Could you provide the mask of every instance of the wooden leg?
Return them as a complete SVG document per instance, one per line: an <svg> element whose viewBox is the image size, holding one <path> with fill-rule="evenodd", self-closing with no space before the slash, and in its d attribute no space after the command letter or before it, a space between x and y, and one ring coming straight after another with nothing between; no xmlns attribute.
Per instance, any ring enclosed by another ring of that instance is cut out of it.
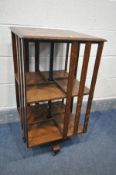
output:
<svg viewBox="0 0 116 175"><path fill-rule="evenodd" d="M91 43L89 42L87 43L86 44L85 49L83 62L81 74L79 89L79 92L77 105L75 117L74 128L74 135L77 135L78 128L80 120L81 110L83 97L85 84L87 72L88 65L90 54L91 47Z"/></svg>
<svg viewBox="0 0 116 175"><path fill-rule="evenodd" d="M73 86L74 76L75 70L76 60L78 52L78 42L73 42L72 44L71 51L70 66L69 70L69 74L67 88L67 94L66 103L66 107L64 117L64 123L63 134L64 140L67 136L68 128L69 124L71 108L71 104L72 94Z"/></svg>
<svg viewBox="0 0 116 175"><path fill-rule="evenodd" d="M54 154L55 155L60 152L60 145L57 143L52 143L51 146L52 150Z"/></svg>
<svg viewBox="0 0 116 175"><path fill-rule="evenodd" d="M92 102L94 93L95 86L97 78L97 76L99 68L101 57L103 48L103 44L105 43L102 42L98 44L98 48L95 62L93 73L91 84L90 91L88 99L86 112L85 115L84 127L83 132L86 132L88 127L89 117L91 109Z"/></svg>

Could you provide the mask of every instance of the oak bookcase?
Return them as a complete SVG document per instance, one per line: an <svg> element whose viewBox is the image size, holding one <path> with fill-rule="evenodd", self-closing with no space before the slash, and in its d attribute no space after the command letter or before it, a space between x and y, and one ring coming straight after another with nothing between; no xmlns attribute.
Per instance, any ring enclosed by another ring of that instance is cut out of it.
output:
<svg viewBox="0 0 116 175"><path fill-rule="evenodd" d="M88 124L92 101L97 77L102 52L105 39L95 37L79 33L72 31L55 29L35 28L11 27L13 56L14 64L15 81L16 95L17 109L19 113L22 129L23 134L23 138L26 143L28 148L37 146L41 144L50 143L54 144L57 141L65 139L69 137L83 133L87 131ZM65 65L63 70L54 70L54 47L55 43L65 43L67 47L66 48L66 52ZM49 71L41 71L40 68L41 63L40 60L40 44L46 42L50 44L50 48ZM90 88L86 87L85 83L87 75L88 65L90 57L91 46L95 44L97 45L96 59L95 60ZM30 73L29 64L29 42L34 43L35 49L35 71ZM78 81L76 78L77 73L79 58L80 48L81 44L85 45L83 60L80 78ZM81 109L84 95L88 96L87 106L84 120L83 125L80 121L81 115ZM74 113L72 109L74 103L73 98L77 96L76 112ZM55 146L57 147L53 147L53 151L58 151L59 147ZM67 66L69 61L69 70ZM70 55L68 54L70 49Z"/></svg>

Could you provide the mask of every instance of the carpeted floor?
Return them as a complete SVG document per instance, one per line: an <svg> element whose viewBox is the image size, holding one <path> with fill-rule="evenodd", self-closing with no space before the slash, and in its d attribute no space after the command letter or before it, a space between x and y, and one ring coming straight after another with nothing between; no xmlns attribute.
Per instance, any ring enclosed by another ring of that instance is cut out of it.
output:
<svg viewBox="0 0 116 175"><path fill-rule="evenodd" d="M91 114L90 123L88 133L60 143L61 147L61 152L57 156L53 156L50 150L50 146L48 145L39 147L35 149L27 149L21 138L20 126L19 122L1 123L0 126L0 175L116 175L116 109L100 112L95 112Z"/></svg>

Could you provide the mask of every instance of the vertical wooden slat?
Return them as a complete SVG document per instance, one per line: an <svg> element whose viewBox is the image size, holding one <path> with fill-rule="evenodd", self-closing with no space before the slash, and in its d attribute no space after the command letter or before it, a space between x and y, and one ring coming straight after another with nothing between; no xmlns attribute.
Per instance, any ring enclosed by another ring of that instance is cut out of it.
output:
<svg viewBox="0 0 116 175"><path fill-rule="evenodd" d="M70 63L69 74L68 78L67 91L66 106L64 117L64 124L63 133L63 137L66 138L67 136L68 129L70 117L71 107L71 102L72 94L73 84L75 69L76 63L75 65L76 61L76 60L78 52L78 42L73 42L71 48L71 54Z"/></svg>
<svg viewBox="0 0 116 175"><path fill-rule="evenodd" d="M53 70L54 56L54 42L51 42L50 51L50 56L49 69L49 81L53 81ZM48 111L48 118L51 117L51 101L48 101L49 110Z"/></svg>
<svg viewBox="0 0 116 175"><path fill-rule="evenodd" d="M93 74L91 82L90 91L88 99L86 113L85 114L85 118L83 132L86 132L88 127L89 117L91 109L92 102L94 93L95 86L97 78L99 68L102 52L104 43L102 42L98 44L98 48L96 58L94 67L93 72Z"/></svg>
<svg viewBox="0 0 116 175"><path fill-rule="evenodd" d="M39 40L35 41L35 72L38 72L39 70L39 41L37 41Z"/></svg>
<svg viewBox="0 0 116 175"><path fill-rule="evenodd" d="M75 117L74 128L74 135L78 134L77 133L80 119L81 111L83 97L85 84L87 72L88 65L90 54L91 47L91 43L89 42L87 43L86 44L85 49L83 62L81 74L79 89L78 98L77 106L76 111Z"/></svg>
<svg viewBox="0 0 116 175"><path fill-rule="evenodd" d="M27 145L28 148L28 128L27 113L27 100L26 85L26 69L25 60L27 55L26 51L27 52L26 48L28 44L27 45L28 41L26 40L21 39L19 40L20 48L20 55L21 63L22 73L21 71L22 75L22 91L23 95L22 93L23 97L23 113L24 111L23 115L24 117L24 121L25 129L24 127L25 131L25 137Z"/></svg>
<svg viewBox="0 0 116 175"><path fill-rule="evenodd" d="M29 42L26 42L25 45L25 68L26 72L29 72Z"/></svg>
<svg viewBox="0 0 116 175"><path fill-rule="evenodd" d="M15 34L12 33L12 48L13 56L14 66L14 70L15 74L16 74L18 70L17 67L17 58L16 45L16 41Z"/></svg>
<svg viewBox="0 0 116 175"><path fill-rule="evenodd" d="M15 76L18 72L17 63L17 57L16 44L16 39L15 34L12 33L12 46L13 58L14 64L14 68ZM16 98L17 110L19 107L19 90L18 85L15 77L15 88L16 94Z"/></svg>
<svg viewBox="0 0 116 175"><path fill-rule="evenodd" d="M76 61L76 63L75 74L75 78L76 78L78 66L79 59L80 49L80 42L78 45L78 50L79 50Z"/></svg>
<svg viewBox="0 0 116 175"><path fill-rule="evenodd" d="M16 43L17 57L18 71L18 75L19 85L18 83L19 91L19 101L20 105L19 109L21 120L21 125L24 132L24 126L23 111L23 104L22 89L22 85L21 70L21 66L20 53L20 49L19 45L18 36L16 36Z"/></svg>
<svg viewBox="0 0 116 175"><path fill-rule="evenodd" d="M78 43L78 52L76 62L75 74L75 78L76 80L77 71L79 59L80 49L80 43ZM73 110L74 98L75 97L72 97L71 102L71 113Z"/></svg>
<svg viewBox="0 0 116 175"><path fill-rule="evenodd" d="M53 81L53 68L54 54L54 42L51 42L50 54L50 58L49 69L49 81Z"/></svg>
<svg viewBox="0 0 116 175"><path fill-rule="evenodd" d="M67 43L66 49L66 53L65 66L65 71L67 71L68 58L69 54L69 44L71 43Z"/></svg>

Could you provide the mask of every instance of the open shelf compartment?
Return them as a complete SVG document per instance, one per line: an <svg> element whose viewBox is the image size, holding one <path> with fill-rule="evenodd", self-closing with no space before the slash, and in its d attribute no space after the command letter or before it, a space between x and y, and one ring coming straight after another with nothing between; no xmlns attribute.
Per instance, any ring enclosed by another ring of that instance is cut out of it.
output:
<svg viewBox="0 0 116 175"><path fill-rule="evenodd" d="M57 79L68 78L68 72L64 70L54 70L53 73L53 79ZM41 73L43 77L47 80L49 79L49 71L42 71Z"/></svg>
<svg viewBox="0 0 116 175"><path fill-rule="evenodd" d="M40 107L35 106L29 107L31 109L28 109L28 147L33 147L38 145L55 141L60 140L64 139L63 138L62 134L63 130L64 117L65 105L61 102L56 102L52 103L52 118L47 118L48 114L48 108L47 104L44 104L40 105ZM74 115L72 114L71 113L69 125L68 134L67 136L69 137L73 136L74 120ZM80 134L83 132L83 128L81 124L79 124L79 127L77 133ZM39 109L37 111L36 107L37 108ZM37 122L38 121L40 122Z"/></svg>
<svg viewBox="0 0 116 175"><path fill-rule="evenodd" d="M65 98L66 96L66 94L56 85L58 84L52 83L51 84L49 83L45 85L39 85L31 86L27 87L27 103L32 103L42 101L47 101L52 100Z"/></svg>

